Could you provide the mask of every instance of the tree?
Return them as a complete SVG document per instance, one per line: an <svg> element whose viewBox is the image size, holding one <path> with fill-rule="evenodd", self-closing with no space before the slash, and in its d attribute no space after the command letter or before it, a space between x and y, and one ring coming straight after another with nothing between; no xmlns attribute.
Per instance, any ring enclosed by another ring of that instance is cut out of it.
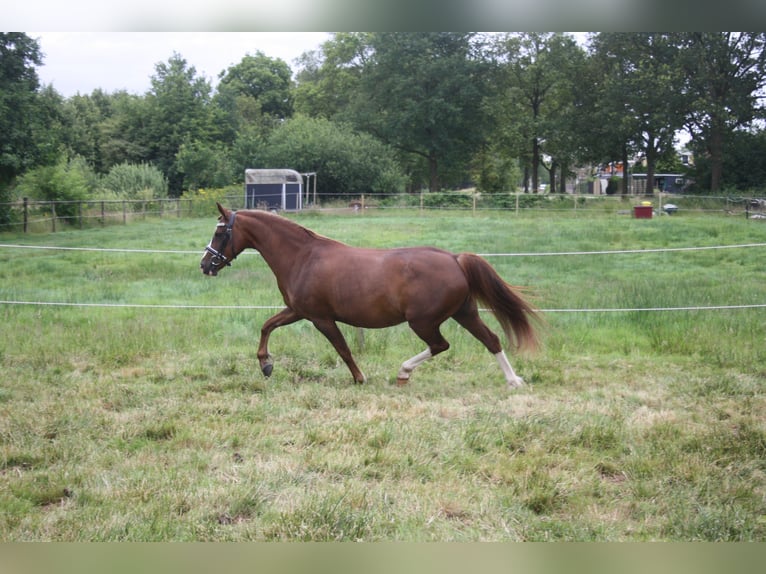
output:
<svg viewBox="0 0 766 574"><path fill-rule="evenodd" d="M124 163L137 164L153 161L152 150L154 146L154 135L152 129L152 111L149 100L145 97L131 94L125 91L120 91L105 97L109 103L99 104L102 109L102 118L96 131L101 142L100 148L101 164L98 172L107 172L111 167Z"/></svg>
<svg viewBox="0 0 766 574"><path fill-rule="evenodd" d="M541 128L544 138L542 145L543 156L541 163L549 172L550 186L551 192L556 192L557 184L559 193L566 193L566 181L582 152L581 135L579 129L579 115L582 110L583 92L588 89L583 81L586 64L586 55L571 36L564 35L556 37L551 49L559 67L560 76L552 88L541 123Z"/></svg>
<svg viewBox="0 0 766 574"><path fill-rule="evenodd" d="M685 104L677 38L674 34L656 33L599 33L593 43L594 57L600 61L603 75L599 100L602 113L599 118L614 134L607 140L620 145L624 163L627 168L627 150L630 146L642 152L646 161L647 192L654 188L654 175L657 163L661 158L674 153L674 136L683 125L683 115Z"/></svg>
<svg viewBox="0 0 766 574"><path fill-rule="evenodd" d="M766 180L766 130L749 130L739 129L728 134L724 141L723 162L720 185L722 190L737 190L748 193L762 194ZM695 156L695 182L709 182L711 178L712 165L710 156L706 154Z"/></svg>
<svg viewBox="0 0 766 574"><path fill-rule="evenodd" d="M368 36L369 46L358 88L350 105L349 117L358 128L367 131L401 151L421 158L427 163L429 189L436 192L445 181L455 184L463 181L472 157L485 140L488 117L483 106L487 85L489 65L482 56L481 46L475 34L438 32L434 33L375 33Z"/></svg>
<svg viewBox="0 0 766 574"><path fill-rule="evenodd" d="M718 191L723 180L724 154L727 140L735 129L750 125L753 120L764 115L764 106L758 102L763 96L762 91L766 84L766 33L741 32L699 32L681 34L682 38L684 68L686 73L686 92L689 100L685 124L694 141L706 152L710 166L710 191Z"/></svg>
<svg viewBox="0 0 766 574"><path fill-rule="evenodd" d="M556 136L572 102L570 85L573 80L571 72L579 67L582 54L572 38L561 33L523 33L504 35L498 43L498 58L500 65L500 121L503 127L503 138L511 154L521 158L526 164L524 186L528 190L526 173L531 172L532 191L536 193L539 186L539 169L546 140L552 154L554 150L563 164L571 161L572 145L564 135Z"/></svg>
<svg viewBox="0 0 766 574"><path fill-rule="evenodd" d="M322 45L319 51L314 51L303 54L298 60L299 71L296 76L297 84L295 91L295 108L296 112L312 117L341 120L346 118L351 103L358 91L363 71L372 53L370 42L372 36L367 33L337 33Z"/></svg>
<svg viewBox="0 0 766 574"><path fill-rule="evenodd" d="M148 136L149 154L148 160L157 165L168 179L170 196L179 196L183 188L184 174L177 169L176 156L182 144L187 141L196 141L207 142L213 139L214 130L211 111L211 85L205 78L198 77L195 68L188 66L186 60L175 52L168 61L159 63L155 66L155 74L151 79L151 88L147 98L149 109L146 132Z"/></svg>
<svg viewBox="0 0 766 574"><path fill-rule="evenodd" d="M622 193L629 194L629 186L628 168L631 156L635 155L638 145L635 136L637 129L636 120L629 112L630 85L626 80L630 73L631 65L629 60L616 55L616 51L608 45L622 39L622 36L614 35L610 37L598 33L590 38L590 53L580 83L587 88L579 93L583 102L580 112L575 116L579 131L582 136L582 160L596 164L611 163L618 157L623 166Z"/></svg>
<svg viewBox="0 0 766 574"><path fill-rule="evenodd" d="M221 142L203 143L196 141L189 141L182 144L176 156L176 168L184 177L185 189L216 188L222 188L237 181L237 176L241 177L245 169L235 170L231 155L231 150Z"/></svg>
<svg viewBox="0 0 766 574"><path fill-rule="evenodd" d="M293 112L292 73L290 67L282 60L268 57L259 51L254 55L246 55L240 62L219 74L218 97L229 102L237 96L243 96L254 101L260 114L283 120L291 117Z"/></svg>
<svg viewBox="0 0 766 574"><path fill-rule="evenodd" d="M38 95L39 81L35 67L42 64L42 57L38 43L23 33L0 33L0 197L16 176L35 164L38 152L34 129L38 107Z"/></svg>
<svg viewBox="0 0 766 574"><path fill-rule="evenodd" d="M63 137L68 153L71 157L78 156L86 159L97 173L106 173L109 167L105 153L105 138L107 134L104 125L113 115L112 98L98 88L90 95L82 95L78 94L69 98L62 103L62 113L65 126Z"/></svg>
<svg viewBox="0 0 766 574"><path fill-rule="evenodd" d="M394 151L370 135L355 132L350 126L319 118L309 118L299 115L287 121L272 133L264 143L250 167L259 168L287 167L303 172L317 172L317 191L323 198L338 198L368 194L383 194L401 192L404 187L404 177L396 161Z"/></svg>

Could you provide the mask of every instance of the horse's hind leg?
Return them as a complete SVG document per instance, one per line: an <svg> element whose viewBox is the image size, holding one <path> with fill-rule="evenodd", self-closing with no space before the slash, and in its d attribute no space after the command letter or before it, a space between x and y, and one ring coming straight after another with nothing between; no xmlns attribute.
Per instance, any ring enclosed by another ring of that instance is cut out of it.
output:
<svg viewBox="0 0 766 574"><path fill-rule="evenodd" d="M349 369L355 382L360 384L366 382L366 378L355 363L350 350L342 333L335 322L331 320L314 320L313 323L318 330L329 340L339 355L344 361Z"/></svg>
<svg viewBox="0 0 766 574"><path fill-rule="evenodd" d="M494 355L503 372L508 386L512 388L523 386L524 382L523 379L515 373L503 349L498 336L493 332L489 328L480 318L475 302L469 302L457 313L453 317L457 322L467 330L475 337L484 344L488 351Z"/></svg>
<svg viewBox="0 0 766 574"><path fill-rule="evenodd" d="M261 335L257 355L262 372L268 378L271 374L273 369L273 363L268 351L268 342L271 332L275 329L279 327L291 324L303 318L290 308L286 308L277 314L268 319L263 325L261 331Z"/></svg>
<svg viewBox="0 0 766 574"><path fill-rule="evenodd" d="M420 324L412 321L408 324L418 336L428 344L428 348L424 351L403 362L397 375L397 385L404 385L408 383L412 371L427 360L440 353L445 351L449 348L449 344L444 338L439 330L439 325L434 325L430 323Z"/></svg>

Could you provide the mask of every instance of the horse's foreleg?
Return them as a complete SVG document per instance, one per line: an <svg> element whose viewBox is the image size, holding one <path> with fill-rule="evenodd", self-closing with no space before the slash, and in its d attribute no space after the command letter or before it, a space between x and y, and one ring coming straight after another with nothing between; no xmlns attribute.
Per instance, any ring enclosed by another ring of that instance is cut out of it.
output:
<svg viewBox="0 0 766 574"><path fill-rule="evenodd" d="M261 334L257 355L262 372L267 378L271 375L273 368L273 363L268 351L268 342L271 332L275 329L282 326L289 325L303 318L288 307L269 319L262 325Z"/></svg>
<svg viewBox="0 0 766 574"><path fill-rule="evenodd" d="M329 340L339 355L344 361L349 369L355 382L360 384L366 382L366 378L355 363L350 350L342 333L335 322L331 320L314 320L313 323L318 330Z"/></svg>

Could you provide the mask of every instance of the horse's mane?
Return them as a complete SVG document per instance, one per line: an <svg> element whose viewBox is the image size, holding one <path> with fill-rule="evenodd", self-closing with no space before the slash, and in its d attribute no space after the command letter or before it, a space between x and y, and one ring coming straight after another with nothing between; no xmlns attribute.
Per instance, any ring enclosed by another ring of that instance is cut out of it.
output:
<svg viewBox="0 0 766 574"><path fill-rule="evenodd" d="M299 233L303 233L312 239L340 243L338 241L322 235L311 230L285 217L278 214L263 210L245 210L237 212L247 214L262 220L267 220L271 223L275 223L284 227L290 228Z"/></svg>

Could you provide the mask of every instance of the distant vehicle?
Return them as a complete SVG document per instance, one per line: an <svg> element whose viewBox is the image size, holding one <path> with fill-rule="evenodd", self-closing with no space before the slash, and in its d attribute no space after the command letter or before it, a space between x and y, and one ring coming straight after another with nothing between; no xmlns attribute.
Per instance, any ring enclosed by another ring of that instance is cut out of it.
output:
<svg viewBox="0 0 766 574"><path fill-rule="evenodd" d="M675 174L662 173L654 175L654 188L664 193L683 193L692 182L683 174ZM633 193L652 193L652 190L646 190L646 179L647 175L644 173L634 174L632 176Z"/></svg>

